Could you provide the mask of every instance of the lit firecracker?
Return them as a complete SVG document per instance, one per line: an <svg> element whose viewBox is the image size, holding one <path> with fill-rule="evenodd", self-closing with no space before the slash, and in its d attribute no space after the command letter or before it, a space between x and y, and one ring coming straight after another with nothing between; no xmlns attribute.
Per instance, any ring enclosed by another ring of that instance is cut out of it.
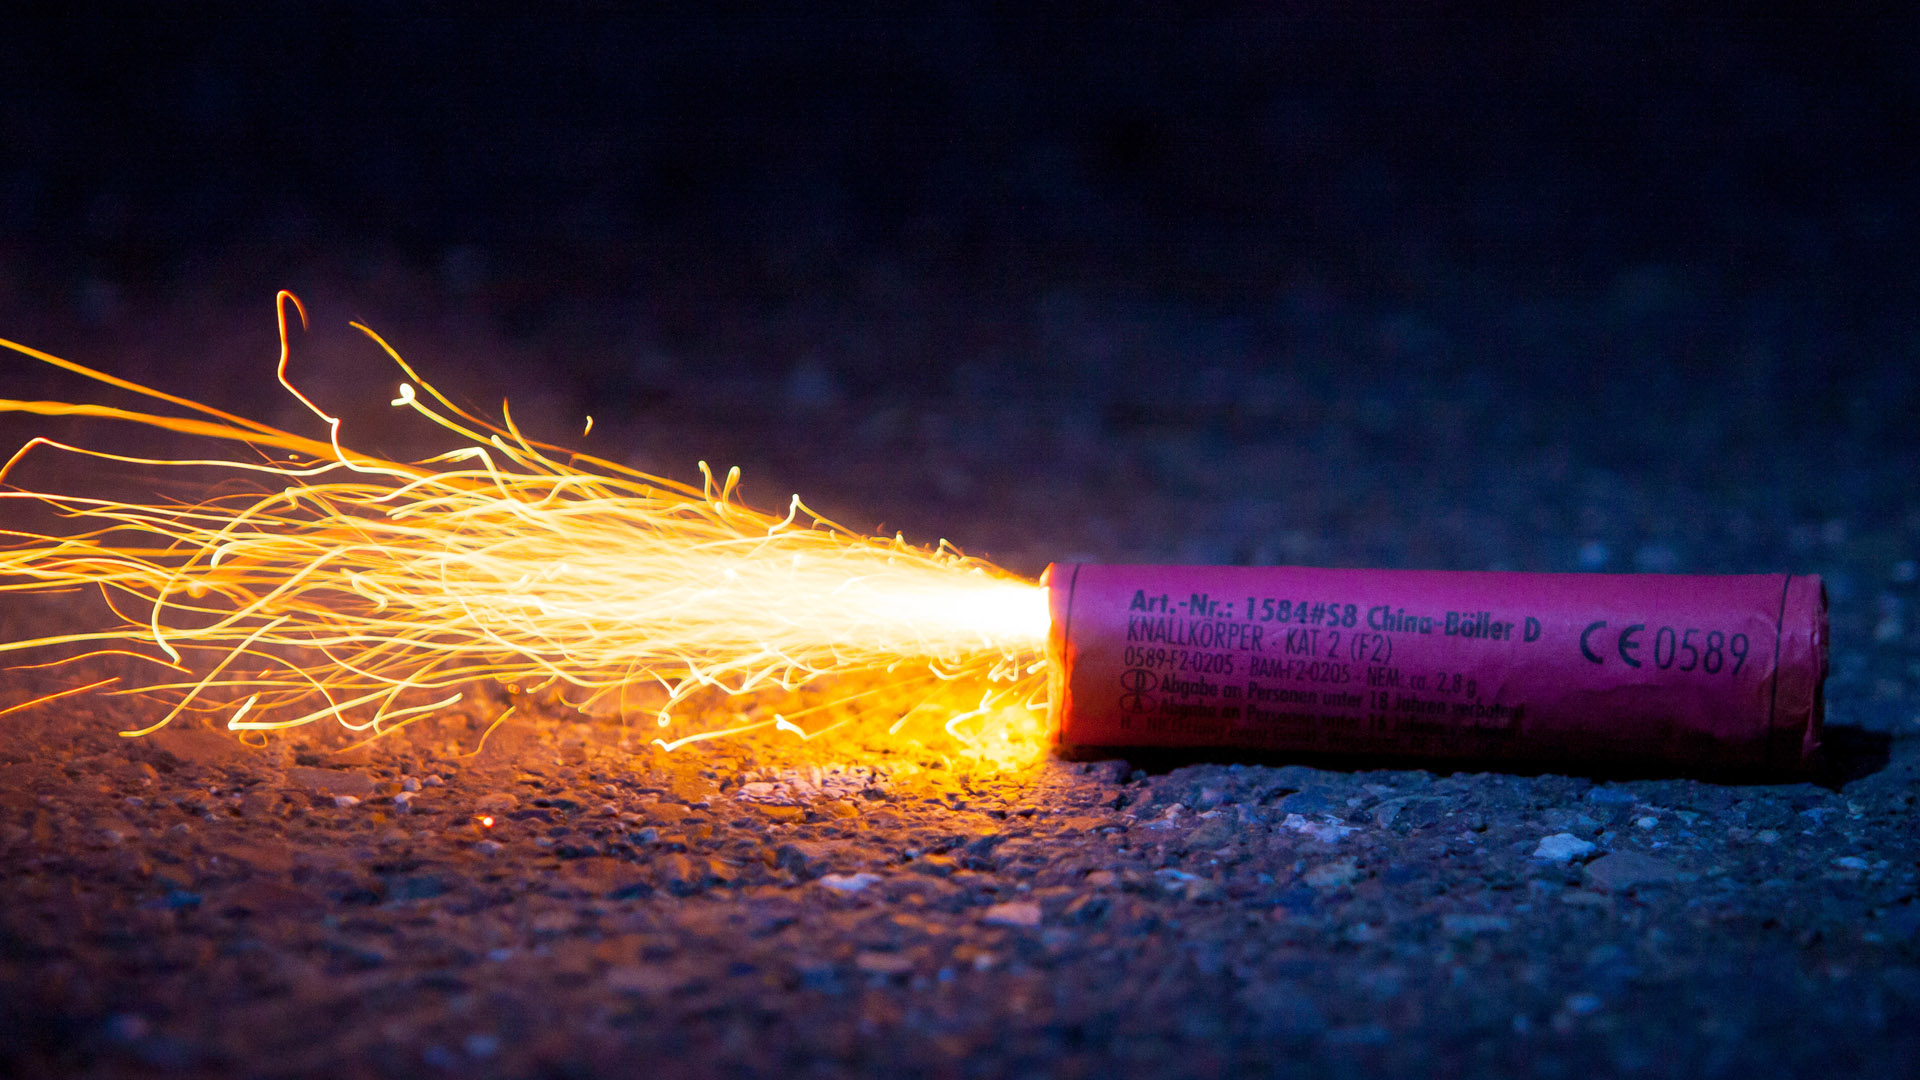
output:
<svg viewBox="0 0 1920 1080"><path fill-rule="evenodd" d="M1056 565L1049 570L1053 630L1050 648L1056 740L1070 749L1231 747L1353 756L1440 759L1483 767L1535 762L1586 769L1655 768L1693 772L1796 772L1819 750L1827 653L1826 598L1818 576L1786 574L1725 576L1568 574L1352 569Z"/></svg>
<svg viewBox="0 0 1920 1080"><path fill-rule="evenodd" d="M1001 756L1041 744L1047 611L1043 588L954 550L859 534L813 514L796 495L783 516L754 511L737 501L738 470L693 487L526 438L504 405L498 424L456 407L365 326L405 376L392 402L460 438L461 447L419 462L393 462L351 449L337 420L299 390L289 373L288 309L306 319L298 298L281 292L279 381L326 429L322 438L307 438L6 341L11 350L169 407L164 413L60 402L0 400L0 411L117 420L244 447L248 453L160 461L33 438L0 471L9 484L31 454L53 450L213 480L199 502L123 501L8 487L0 498L44 504L70 524L57 535L10 530L0 556L0 589L19 593L98 589L118 620L111 625L0 645L23 659L55 649L57 665L110 654L146 671L58 691L27 705L88 690L158 699L155 717L129 735L150 733L189 714L207 714L232 731L280 730L328 719L371 737L459 703L480 679L528 690L553 689L573 705L598 712L648 694L663 746L767 727L808 737L862 715L891 715L890 727L935 723L967 746ZM790 713L723 711L729 721L691 727L676 711L711 716L688 701L703 692L794 701L791 691L825 685L824 702Z"/></svg>
<svg viewBox="0 0 1920 1080"><path fill-rule="evenodd" d="M255 458L141 459L35 438L0 469L2 480L40 445L126 464L218 473L216 493L195 503L131 502L12 489L0 497L47 504L75 525L61 536L15 531L0 555L0 591L99 589L121 622L102 628L0 645L0 652L70 649L55 665L107 654L135 658L159 674L123 684L119 677L54 692L26 705L87 691L154 696L167 705L141 735L191 713L211 713L232 731L278 730L326 719L374 736L459 703L477 680L555 691L585 710L655 685L660 746L768 728L807 738L868 715L892 730L934 722L973 756L1002 765L1031 759L1049 742L1069 753L1146 748L1215 748L1577 766L1794 771L1819 750L1827 643L1824 593L1818 577L1528 574L1274 568L1057 565L1033 583L942 544L930 549L850 531L809 511L796 495L782 517L737 502L738 471L695 488L526 438L504 405L498 425L459 409L362 325L405 375L393 402L461 438L461 448L412 464L384 460L344 446L339 423L290 381L287 310L300 302L281 293L279 382L328 429L324 441L302 437L5 341L14 351L173 407L173 415L58 402L0 401L0 411L116 419L249 447ZM691 726L677 713L697 694L789 699L800 688L821 689L821 700L800 710L723 709L730 721Z"/></svg>

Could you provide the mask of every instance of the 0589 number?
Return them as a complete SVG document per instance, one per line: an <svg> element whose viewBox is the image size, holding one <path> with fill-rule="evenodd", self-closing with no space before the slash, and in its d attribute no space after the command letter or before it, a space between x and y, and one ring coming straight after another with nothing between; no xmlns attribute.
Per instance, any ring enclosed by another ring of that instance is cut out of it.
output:
<svg viewBox="0 0 1920 1080"><path fill-rule="evenodd" d="M1655 666L1663 670L1673 668L1683 672L1699 669L1708 674L1718 674L1732 660L1729 674L1739 674L1749 653L1749 639L1745 633L1736 633L1730 636L1718 630L1702 631L1696 628L1677 629L1667 625L1659 629L1655 637L1653 655ZM1696 635L1705 635L1696 643Z"/></svg>

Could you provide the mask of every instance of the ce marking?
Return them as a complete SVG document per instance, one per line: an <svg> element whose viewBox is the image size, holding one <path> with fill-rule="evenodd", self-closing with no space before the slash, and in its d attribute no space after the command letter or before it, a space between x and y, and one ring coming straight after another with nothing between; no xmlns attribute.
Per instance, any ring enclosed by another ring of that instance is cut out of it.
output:
<svg viewBox="0 0 1920 1080"><path fill-rule="evenodd" d="M1641 668L1642 662L1635 654L1640 646L1636 636L1645 629L1645 624L1635 623L1621 630L1617 636L1616 650L1621 661L1632 668ZM1593 650L1590 640L1595 633L1607 627L1607 620L1598 620L1588 625L1583 631L1579 638L1580 649L1584 657L1593 664L1601 664L1605 659Z"/></svg>

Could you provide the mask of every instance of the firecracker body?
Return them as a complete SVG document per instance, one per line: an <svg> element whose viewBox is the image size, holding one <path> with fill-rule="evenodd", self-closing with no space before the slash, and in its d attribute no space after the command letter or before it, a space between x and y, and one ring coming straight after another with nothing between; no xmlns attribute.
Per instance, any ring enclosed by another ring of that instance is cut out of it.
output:
<svg viewBox="0 0 1920 1080"><path fill-rule="evenodd" d="M1819 746L1827 652L1826 601L1819 577L1804 575L1696 576L1059 564L1049 568L1053 731L1061 749L1234 747L1250 750L1443 759L1466 764L1535 763L1586 768L1639 765L1695 771L1787 771L1809 762Z"/></svg>

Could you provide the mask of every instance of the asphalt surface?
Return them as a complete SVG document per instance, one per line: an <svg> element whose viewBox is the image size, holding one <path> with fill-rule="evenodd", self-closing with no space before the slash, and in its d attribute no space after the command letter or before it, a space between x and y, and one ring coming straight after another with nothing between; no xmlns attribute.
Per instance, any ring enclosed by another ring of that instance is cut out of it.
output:
<svg viewBox="0 0 1920 1080"><path fill-rule="evenodd" d="M1828 756L1812 775L1769 783L1426 770L1397 763L1139 759L991 768L939 747L872 735L810 744L742 739L661 753L618 723L532 702L469 757L489 717L480 705L357 750L316 728L252 749L212 731L172 730L131 742L112 733L146 715L140 702L72 699L0 721L0 1072L21 1076L1043 1076L1405 1075L1862 1076L1903 1074L1920 1053L1920 729L1913 373L1784 334L1680 269L1645 267L1578 304L1464 296L1417 311L1306 281L1254 311L1080 290L980 301L877 272L851 299L794 307L719 303L650 323L623 309L504 332L478 307L438 309L433 282L381 280L370 318L440 382L484 400L510 393L523 427L575 431L578 411L595 412L594 446L659 471L691 476L693 457L746 465L749 501L775 506L793 489L839 520L954 541L1027 573L1057 559L1563 570L1822 573L1833 596ZM163 301L37 341L100 366L133 355L153 379L197 369L270 385L265 296L253 307ZM363 391L333 301L366 284L315 294L314 379L338 401ZM529 358L560 349L601 359L612 384L541 386ZM9 637L73 621L84 607L8 602ZM101 478L53 471L35 480L71 486ZM24 697L41 676L16 673L4 685Z"/></svg>

